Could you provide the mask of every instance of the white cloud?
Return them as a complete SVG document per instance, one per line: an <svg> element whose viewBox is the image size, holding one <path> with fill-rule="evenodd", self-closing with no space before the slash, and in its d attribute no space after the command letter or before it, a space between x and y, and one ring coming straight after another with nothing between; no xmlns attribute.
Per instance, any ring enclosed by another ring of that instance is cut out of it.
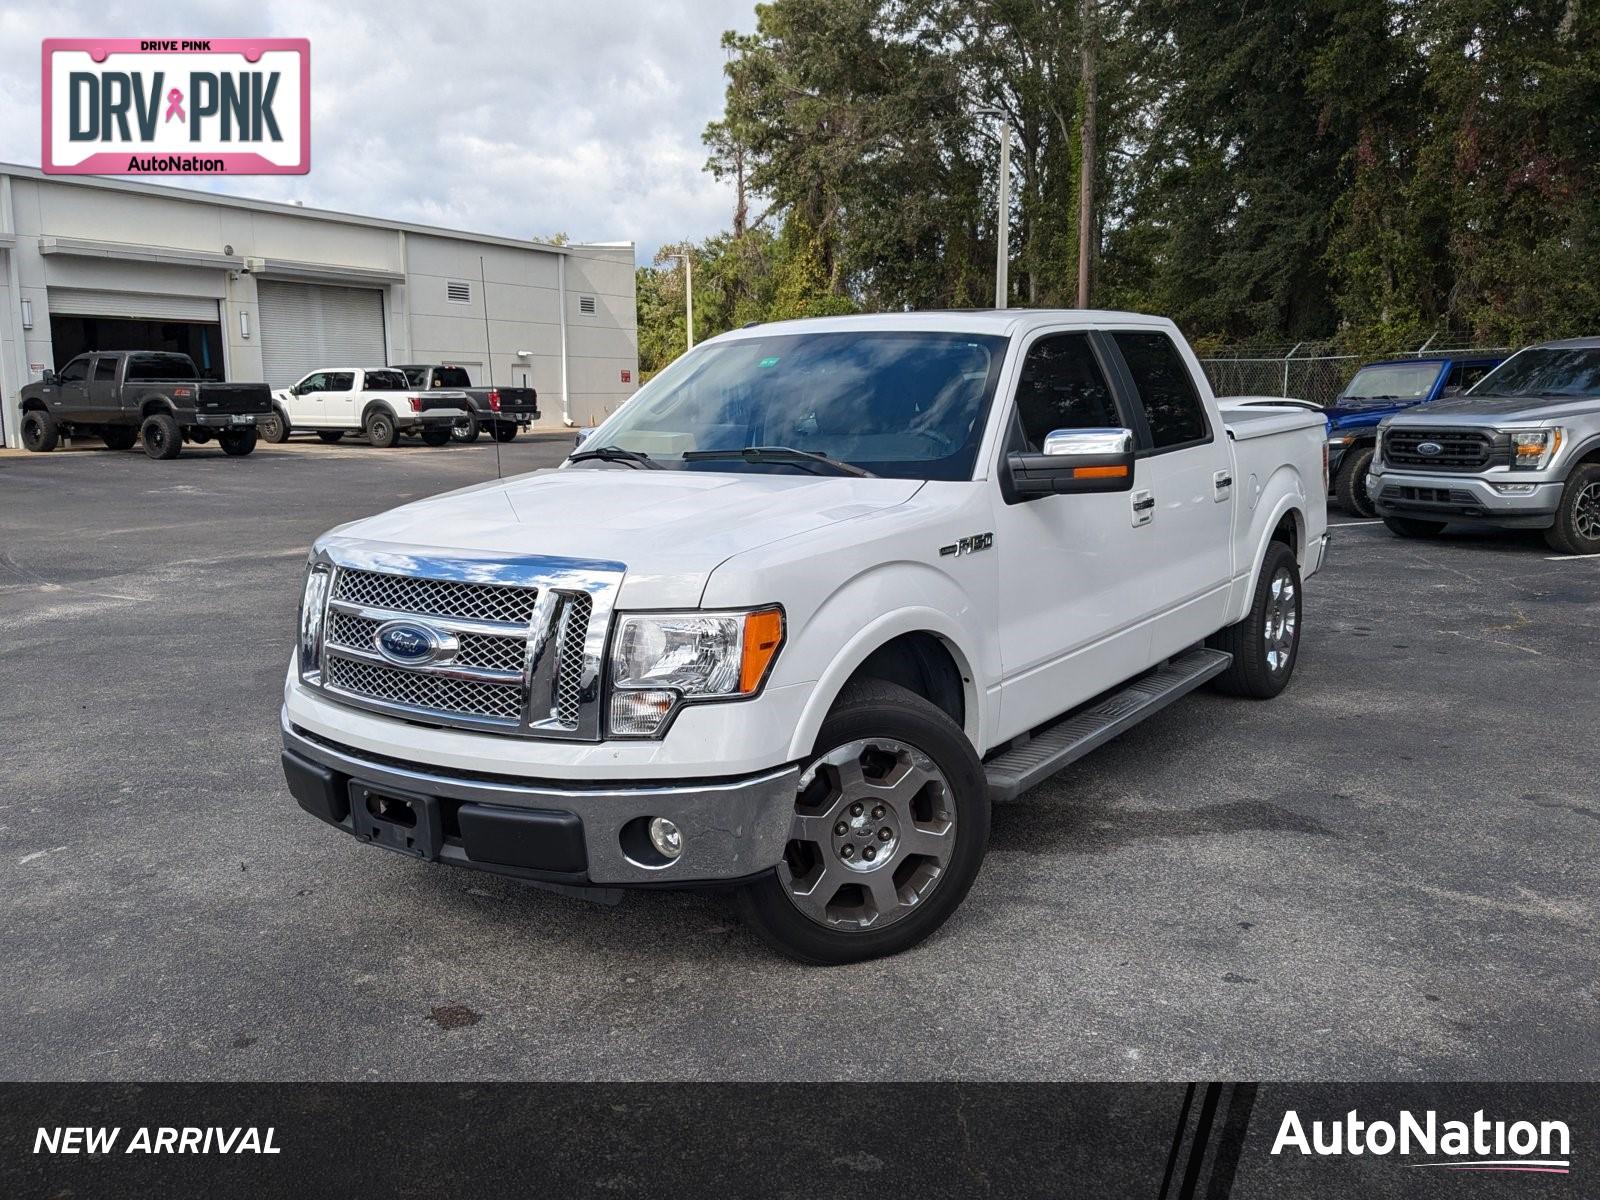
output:
<svg viewBox="0 0 1600 1200"><path fill-rule="evenodd" d="M662 242L714 233L731 221L732 190L703 172L702 129L722 112L722 31L754 27L753 0L687 0L678 4L635 0L519 4L509 0L348 0L340 6L291 0L267 5L177 0L152 12L146 5L63 0L49 5L0 5L0 105L13 118L0 125L0 161L39 163L40 41L46 37L189 37L306 36L312 43L312 171L308 176L166 181L205 189L520 237L566 233L581 241L634 240L644 263Z"/></svg>

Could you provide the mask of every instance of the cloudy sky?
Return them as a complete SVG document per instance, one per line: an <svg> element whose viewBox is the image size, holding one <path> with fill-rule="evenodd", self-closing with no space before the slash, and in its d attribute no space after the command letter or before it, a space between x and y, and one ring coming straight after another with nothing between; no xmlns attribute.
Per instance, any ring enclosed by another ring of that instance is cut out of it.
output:
<svg viewBox="0 0 1600 1200"><path fill-rule="evenodd" d="M511 236L538 237L564 232L579 241L635 240L640 262L648 262L661 242L713 233L731 220L732 193L705 173L701 132L721 112L724 29L752 30L754 0L427 0L240 3L176 0L160 5L56 0L23 4L0 2L0 161L39 165L40 43L45 37L309 37L312 49L312 170L309 175L163 182Z"/></svg>

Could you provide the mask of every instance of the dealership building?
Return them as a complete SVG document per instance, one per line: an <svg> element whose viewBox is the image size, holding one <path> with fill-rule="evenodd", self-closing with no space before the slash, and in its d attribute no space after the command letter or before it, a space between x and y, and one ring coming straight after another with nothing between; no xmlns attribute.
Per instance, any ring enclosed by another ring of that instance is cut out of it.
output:
<svg viewBox="0 0 1600 1200"><path fill-rule="evenodd" d="M102 177L48 176L33 168L0 165L0 414L6 446L19 446L19 389L86 350L155 349L188 352L207 376L285 386L316 367L432 363L464 366L475 383L536 387L545 428L593 424L634 392L638 368L633 244L560 245L464 232Z"/></svg>

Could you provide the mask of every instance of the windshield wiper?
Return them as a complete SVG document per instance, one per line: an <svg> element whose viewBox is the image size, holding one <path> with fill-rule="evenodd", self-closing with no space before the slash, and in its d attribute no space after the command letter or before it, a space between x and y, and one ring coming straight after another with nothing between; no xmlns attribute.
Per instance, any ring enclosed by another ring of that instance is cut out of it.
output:
<svg viewBox="0 0 1600 1200"><path fill-rule="evenodd" d="M687 451L681 456L685 462L741 459L749 463L786 463L802 466L813 464L828 467L838 473L861 477L876 477L872 472L820 453L779 446L758 446L733 449Z"/></svg>
<svg viewBox="0 0 1600 1200"><path fill-rule="evenodd" d="M597 460L609 462L624 462L636 469L663 469L662 465L643 452L636 451L613 445L605 445L591 448L580 448L568 457L568 462L576 462L588 460Z"/></svg>

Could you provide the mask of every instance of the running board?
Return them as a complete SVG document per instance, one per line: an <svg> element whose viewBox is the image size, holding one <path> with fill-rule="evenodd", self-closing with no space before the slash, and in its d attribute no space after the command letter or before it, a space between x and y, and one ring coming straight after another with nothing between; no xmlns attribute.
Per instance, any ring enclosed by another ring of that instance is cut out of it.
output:
<svg viewBox="0 0 1600 1200"><path fill-rule="evenodd" d="M1104 699L1045 728L1029 740L984 763L991 801L1009 801L1226 670L1233 659L1228 652L1198 647L1176 657Z"/></svg>

